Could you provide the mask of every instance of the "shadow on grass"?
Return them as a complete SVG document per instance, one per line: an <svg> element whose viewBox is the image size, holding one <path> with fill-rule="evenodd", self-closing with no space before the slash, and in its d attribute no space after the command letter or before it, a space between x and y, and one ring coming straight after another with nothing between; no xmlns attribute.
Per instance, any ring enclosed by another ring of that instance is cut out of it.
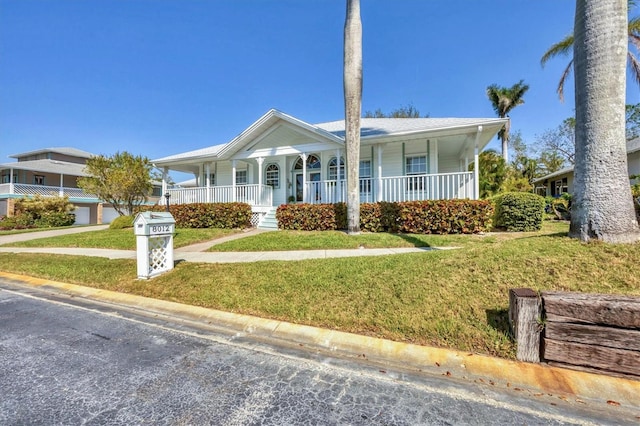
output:
<svg viewBox="0 0 640 426"><path fill-rule="evenodd" d="M415 247L431 247L431 245L415 237L410 234L406 234L398 233L396 234L392 234L390 235L395 235L409 243Z"/></svg>
<svg viewBox="0 0 640 426"><path fill-rule="evenodd" d="M508 309L488 309L484 312L486 312L487 323L493 328L507 336L513 340L513 337L510 329L509 320L509 316Z"/></svg>

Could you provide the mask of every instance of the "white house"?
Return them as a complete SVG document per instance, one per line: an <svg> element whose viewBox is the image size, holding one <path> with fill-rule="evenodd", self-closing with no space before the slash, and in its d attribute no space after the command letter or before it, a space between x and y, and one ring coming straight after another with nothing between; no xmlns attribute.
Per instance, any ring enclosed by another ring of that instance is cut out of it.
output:
<svg viewBox="0 0 640 426"><path fill-rule="evenodd" d="M177 204L199 202L246 202L251 205L254 213L253 224L259 224L264 216L273 214L278 205L289 202L328 203L346 201L344 120L317 124L310 124L285 113L272 109L232 140L226 143L153 160L156 167L163 168L166 177L170 170L194 174L196 186L191 188L168 188L165 178L163 192L170 193L170 202ZM509 119L491 118L364 118L361 122L361 143L359 173L360 200L364 202L465 198L478 199L478 154L505 124ZM469 171L469 165L476 162L475 171Z"/></svg>
<svg viewBox="0 0 640 426"><path fill-rule="evenodd" d="M533 180L533 182L536 192L540 195L557 197L564 193L573 193L574 175L574 166L561 169L561 170ZM627 152L628 172L629 176L640 175L640 137L627 142ZM634 181L629 182L634 184Z"/></svg>

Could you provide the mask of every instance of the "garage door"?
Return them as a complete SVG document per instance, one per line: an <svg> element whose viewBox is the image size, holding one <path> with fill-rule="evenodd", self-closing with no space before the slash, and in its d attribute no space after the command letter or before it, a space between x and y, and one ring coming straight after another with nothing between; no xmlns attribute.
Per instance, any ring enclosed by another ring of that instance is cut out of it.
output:
<svg viewBox="0 0 640 426"><path fill-rule="evenodd" d="M75 220L74 224L77 225L86 225L90 224L90 207L76 207L76 208L73 212L75 215Z"/></svg>

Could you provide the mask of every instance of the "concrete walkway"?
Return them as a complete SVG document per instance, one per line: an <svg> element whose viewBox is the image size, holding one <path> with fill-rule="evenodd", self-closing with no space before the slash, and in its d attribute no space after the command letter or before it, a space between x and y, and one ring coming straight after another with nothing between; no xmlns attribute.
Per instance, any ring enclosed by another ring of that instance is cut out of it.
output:
<svg viewBox="0 0 640 426"><path fill-rule="evenodd" d="M244 238L268 231L256 229L235 234L214 240L199 243L174 250L174 260L181 261L208 263L236 263L266 261L293 261L309 259L318 259L367 256L378 256L409 253L421 253L433 250L442 250L451 248L430 248L426 247L358 249L322 250L272 251L266 252L206 252L211 246L240 238ZM103 257L111 259L136 259L136 252L132 250L120 250L89 248L61 248L39 247L0 247L0 252L21 253L41 253ZM107 225L83 227L0 236L0 245L5 244L61 235L107 229Z"/></svg>

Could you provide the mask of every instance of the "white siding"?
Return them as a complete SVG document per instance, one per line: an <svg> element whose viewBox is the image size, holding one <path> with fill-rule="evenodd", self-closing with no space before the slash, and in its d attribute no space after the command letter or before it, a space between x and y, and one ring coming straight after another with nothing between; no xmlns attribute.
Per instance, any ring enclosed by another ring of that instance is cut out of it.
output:
<svg viewBox="0 0 640 426"><path fill-rule="evenodd" d="M280 172L279 188L273 188L273 205L278 206L286 203L287 195L287 179L290 179L290 175L287 175L286 170L286 161L284 157L273 157L271 158L267 158L263 164L263 171L262 169L263 176L262 178L263 184L266 184L265 172L267 164L276 164L279 166Z"/></svg>
<svg viewBox="0 0 640 426"><path fill-rule="evenodd" d="M230 162L217 162L216 185L219 186L225 186L232 185L232 166Z"/></svg>
<svg viewBox="0 0 640 426"><path fill-rule="evenodd" d="M438 160L439 169L439 173L453 173L462 171L464 170L460 170L460 160L456 157L440 157Z"/></svg>
<svg viewBox="0 0 640 426"><path fill-rule="evenodd" d="M396 176L401 176L403 173L403 167L402 144L391 144L383 147L382 160L382 171L383 177Z"/></svg>
<svg viewBox="0 0 640 426"><path fill-rule="evenodd" d="M420 140L405 142L405 155L427 155L428 151L427 141L425 138L424 140Z"/></svg>

